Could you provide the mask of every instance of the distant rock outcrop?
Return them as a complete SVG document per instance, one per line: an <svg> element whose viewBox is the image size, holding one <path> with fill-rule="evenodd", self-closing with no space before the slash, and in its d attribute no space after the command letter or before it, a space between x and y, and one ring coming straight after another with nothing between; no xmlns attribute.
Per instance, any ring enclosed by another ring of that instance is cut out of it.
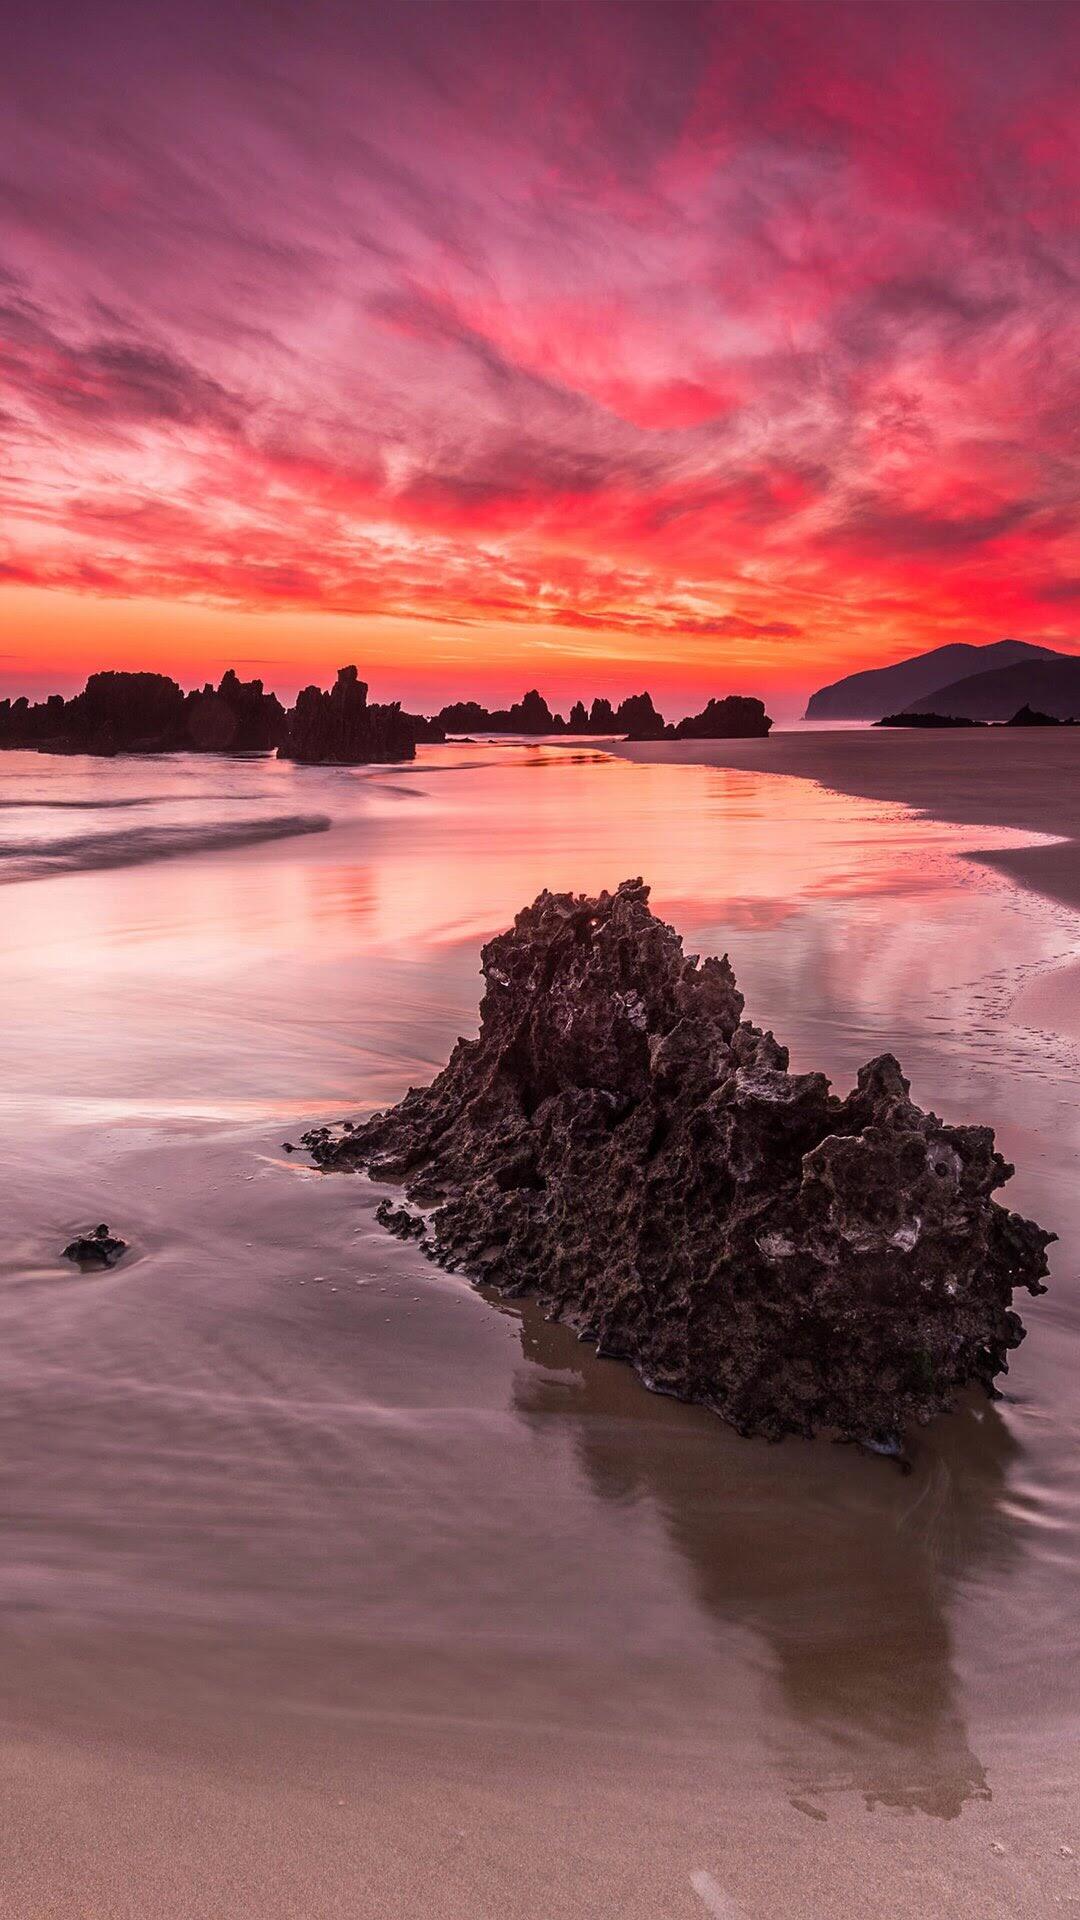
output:
<svg viewBox="0 0 1080 1920"><path fill-rule="evenodd" d="M941 712L959 712L954 699L931 701L943 688L951 691L964 678L1024 661L1058 657L1053 650L1010 638L979 647L963 643L950 644L885 667L857 672L815 692L807 704L806 718L824 720L877 720L883 713L896 713L920 701L933 703Z"/></svg>
<svg viewBox="0 0 1080 1920"><path fill-rule="evenodd" d="M58 695L32 706L25 698L0 702L0 748L29 747L56 753L108 756L120 753L267 751L278 745L284 734L285 712L276 695L264 691L261 680L243 682L229 669L216 689L209 682L202 690L186 694L172 678L158 673L105 671L90 676L83 691L67 701Z"/></svg>
<svg viewBox="0 0 1080 1920"><path fill-rule="evenodd" d="M91 675L83 692L68 701L58 695L32 706L25 697L0 701L0 749L25 747L58 753L269 752L310 764L357 764L413 758L417 743L444 742L448 733L470 736L505 733L531 738L577 734L639 738L716 738L767 733L771 725L760 702L739 696L710 700L703 712L670 727L646 692L625 697L615 709L607 698L575 702L567 721L534 688L508 708L490 710L471 700L450 703L434 719L407 712L398 703L372 704L355 665L339 669L336 683L328 692L314 685L305 688L290 711L258 679L243 683L230 668L219 683L186 694L169 676L153 673L102 672Z"/></svg>
<svg viewBox="0 0 1080 1920"><path fill-rule="evenodd" d="M769 734L773 723L760 699L743 696L731 695L721 699L711 698L702 712L681 721L670 731L675 739L762 738Z"/></svg>
<svg viewBox="0 0 1080 1920"><path fill-rule="evenodd" d="M674 725L665 723L655 711L646 714L629 728L628 737L631 741L754 738L767 738L773 723L760 699L730 694L722 699L711 698L699 714L687 717Z"/></svg>
<svg viewBox="0 0 1080 1920"><path fill-rule="evenodd" d="M970 729L974 727L983 727L986 723L953 715L934 712L921 713L902 713L886 715L873 724L879 728L903 728L919 730L952 729Z"/></svg>
<svg viewBox="0 0 1080 1920"><path fill-rule="evenodd" d="M629 696L622 701L616 711L616 732L625 733L629 739L640 740L658 739L664 737L665 725L663 717L656 709L649 692L642 692L641 694Z"/></svg>
<svg viewBox="0 0 1080 1920"><path fill-rule="evenodd" d="M57 752L88 752L108 755L121 751L151 752L172 750L184 734L185 695L179 685L169 677L155 673L100 672L90 676L83 691L64 705L59 738L44 743Z"/></svg>
<svg viewBox="0 0 1080 1920"><path fill-rule="evenodd" d="M190 750L208 752L265 752L277 748L283 740L286 720L285 710L276 694L265 692L261 679L241 682L233 669L224 673L217 689L208 683L201 691L188 695L185 713L186 740Z"/></svg>
<svg viewBox="0 0 1080 1920"><path fill-rule="evenodd" d="M479 702L469 700L453 702L443 707L436 717L437 723L449 734L467 733L472 734L488 731L491 714Z"/></svg>
<svg viewBox="0 0 1080 1920"><path fill-rule="evenodd" d="M528 1292L607 1353L629 1360L650 1387L713 1407L744 1434L831 1433L895 1449L904 1430L949 1407L958 1389L975 1382L989 1392L1024 1330L1010 1303L1015 1288L1041 1293L1049 1234L991 1199L1011 1173L986 1126L947 1126L912 1103L897 1061L885 1054L860 1070L856 1088L840 1100L822 1073L789 1073L787 1049L742 1017L743 1002L727 959L686 959L676 932L652 915L640 880L594 898L545 893L481 954L485 986L478 1039L459 1041L444 1072L389 1111L339 1133L317 1128L303 1142L322 1168L364 1168L376 1179L403 1184L410 1205L379 1210L390 1230L416 1238L428 1256L512 1295Z"/></svg>
<svg viewBox="0 0 1080 1920"><path fill-rule="evenodd" d="M1061 719L1033 709L1025 703L1005 724L1010 727L1037 727L1074 726L1080 723L1075 718ZM969 724L981 724L976 721Z"/></svg>
<svg viewBox="0 0 1080 1920"><path fill-rule="evenodd" d="M436 717L437 724L447 733L509 733L540 736L567 731L567 722L559 715L553 714L545 699L534 689L526 693L522 700L505 709L488 710L475 701L461 701L445 706Z"/></svg>
<svg viewBox="0 0 1080 1920"><path fill-rule="evenodd" d="M399 703L368 704L368 685L359 678L357 667L352 665L339 669L334 687L327 692L313 685L303 689L288 716L285 740L279 749L279 756L307 764L342 765L403 761L414 757L418 739L444 738L441 727L423 718L403 711Z"/></svg>
<svg viewBox="0 0 1080 1920"><path fill-rule="evenodd" d="M588 710L581 699L574 702L568 719L551 709L546 700L534 689L507 708L488 709L475 701L459 701L443 706L436 719L448 734L508 733L528 736L589 735L625 735L640 727L647 730L641 737L659 737L665 725L647 692L625 698L616 710L608 698L594 698Z"/></svg>

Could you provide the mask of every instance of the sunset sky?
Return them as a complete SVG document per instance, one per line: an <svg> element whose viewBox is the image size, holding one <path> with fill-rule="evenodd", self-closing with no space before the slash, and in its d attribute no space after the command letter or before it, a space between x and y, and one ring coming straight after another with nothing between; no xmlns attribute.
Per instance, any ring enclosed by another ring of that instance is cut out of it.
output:
<svg viewBox="0 0 1080 1920"><path fill-rule="evenodd" d="M650 685L663 706L713 692L763 693L780 712L837 674L942 643L1014 635L1074 649L1080 641L1078 5L654 5L528 4L56 6L46 2L8 15L0 78L0 689L67 690L95 666L157 666L191 682L232 663L286 691L355 659L377 692L425 705L461 691L500 698L535 683L556 699Z"/></svg>

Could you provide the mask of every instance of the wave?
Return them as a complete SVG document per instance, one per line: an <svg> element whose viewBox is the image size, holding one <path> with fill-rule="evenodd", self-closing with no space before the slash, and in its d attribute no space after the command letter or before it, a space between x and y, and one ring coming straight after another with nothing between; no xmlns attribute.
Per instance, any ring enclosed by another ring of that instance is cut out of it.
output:
<svg viewBox="0 0 1080 1920"><path fill-rule="evenodd" d="M206 852L229 850L276 839L328 830L333 822L325 815L286 815L212 825L135 827L121 831L15 842L0 841L0 884L67 873L133 865Z"/></svg>
<svg viewBox="0 0 1080 1920"><path fill-rule="evenodd" d="M232 803L238 798L236 792L217 794L196 792L191 794L166 792L142 796L71 798L58 799L51 796L42 796L38 798L0 798L0 813L7 810L34 810L39 811L70 810L83 811L120 810L169 804L204 804L216 800ZM256 793L244 796L248 801L270 796Z"/></svg>

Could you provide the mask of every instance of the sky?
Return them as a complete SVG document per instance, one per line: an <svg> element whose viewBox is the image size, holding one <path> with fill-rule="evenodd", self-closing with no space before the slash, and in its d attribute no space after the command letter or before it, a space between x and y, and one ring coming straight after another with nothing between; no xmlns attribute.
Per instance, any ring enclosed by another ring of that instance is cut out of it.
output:
<svg viewBox="0 0 1080 1920"><path fill-rule="evenodd" d="M781 713L839 674L949 642L1024 637L1075 651L1080 643L1080 135L1080 6L1044 3L618 4L403 0L392 6L40 3L7 19L0 75L0 691L67 690L97 666L161 668L190 684L233 664L286 692L355 659L376 692L430 705L460 693L501 699L535 683L556 699L650 686L668 709L715 692L761 693Z"/></svg>

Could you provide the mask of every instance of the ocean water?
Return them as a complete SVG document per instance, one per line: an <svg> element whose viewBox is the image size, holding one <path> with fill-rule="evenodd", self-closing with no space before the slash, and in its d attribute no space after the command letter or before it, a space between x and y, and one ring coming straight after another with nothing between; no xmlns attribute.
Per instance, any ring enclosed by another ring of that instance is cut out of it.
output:
<svg viewBox="0 0 1080 1920"><path fill-rule="evenodd" d="M1080 1711L1080 1295L1076 1273L1080 1059L1069 1034L1029 1028L1012 1009L1078 951L1078 919L967 855L1032 843L1035 835L943 824L794 777L613 758L597 747L535 744L429 747L407 768L317 771L265 760L0 758L0 999L4 1012L0 1274L0 1699L7 1783L4 1915L728 1915L1034 1915L1080 1909L1076 1728ZM845 1447L742 1441L710 1415L660 1399L527 1305L492 1302L384 1235L372 1217L382 1191L353 1176L321 1176L281 1147L310 1123L368 1112L431 1076L477 1019L479 946L544 886L592 890L641 873L692 951L729 951L751 1015L843 1087L874 1052L897 1051L918 1099L951 1119L990 1121L1018 1171L1003 1198L1059 1232L1050 1293L1020 1306L1029 1330L997 1407L973 1400L918 1438L911 1474ZM116 1271L84 1277L58 1257L70 1233L101 1219L132 1244Z"/></svg>

